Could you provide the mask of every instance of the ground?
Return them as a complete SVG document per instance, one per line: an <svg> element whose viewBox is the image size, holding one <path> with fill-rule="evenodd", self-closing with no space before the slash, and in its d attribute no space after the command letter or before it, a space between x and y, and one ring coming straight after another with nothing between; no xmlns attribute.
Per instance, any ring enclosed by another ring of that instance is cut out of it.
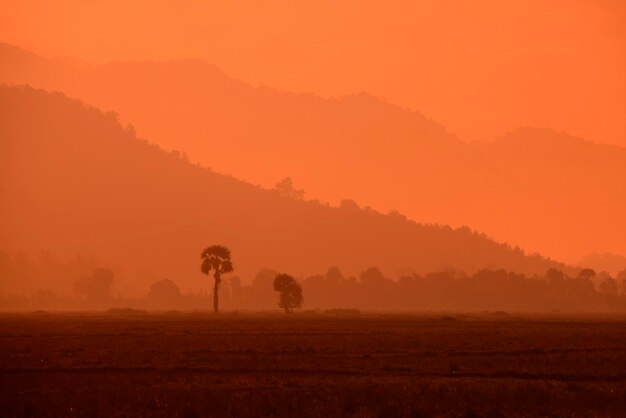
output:
<svg viewBox="0 0 626 418"><path fill-rule="evenodd" d="M483 313L478 314L440 313L398 314L345 312L284 314L272 313L224 313L217 316L201 312L143 313L123 310L103 313L38 313L0 315L0 416L144 416L183 417L276 416L307 417L358 416L362 417L595 416L624 416L626 412L626 317Z"/></svg>

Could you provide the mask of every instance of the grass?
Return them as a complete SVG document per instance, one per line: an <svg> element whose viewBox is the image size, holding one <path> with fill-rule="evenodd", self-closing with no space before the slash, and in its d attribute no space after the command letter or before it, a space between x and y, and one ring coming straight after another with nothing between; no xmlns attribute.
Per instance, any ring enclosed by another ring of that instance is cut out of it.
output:
<svg viewBox="0 0 626 418"><path fill-rule="evenodd" d="M2 416L220 416L384 417L563 416L622 416L626 408L626 322L623 318L507 315L445 313L414 315L360 313L356 315L326 313L285 316L274 313L226 313L217 317L201 312L154 313L117 311L112 313L90 313L6 314L0 316L0 409Z"/></svg>

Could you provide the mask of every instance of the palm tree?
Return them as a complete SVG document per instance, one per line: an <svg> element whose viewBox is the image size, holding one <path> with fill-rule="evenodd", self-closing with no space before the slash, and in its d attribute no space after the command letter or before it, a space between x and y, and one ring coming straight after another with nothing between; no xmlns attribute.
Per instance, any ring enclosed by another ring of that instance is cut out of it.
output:
<svg viewBox="0 0 626 418"><path fill-rule="evenodd" d="M212 269L214 276L214 284L213 301L214 313L218 314L218 291L221 280L221 275L233 271L232 262L230 258L230 250L224 246L218 245L214 245L204 249L201 254L202 263L201 266L201 271L205 274L209 275Z"/></svg>

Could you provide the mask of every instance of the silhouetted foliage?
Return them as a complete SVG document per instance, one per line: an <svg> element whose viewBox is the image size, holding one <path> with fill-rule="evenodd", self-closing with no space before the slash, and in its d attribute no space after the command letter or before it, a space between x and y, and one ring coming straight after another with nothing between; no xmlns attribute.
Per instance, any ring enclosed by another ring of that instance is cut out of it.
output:
<svg viewBox="0 0 626 418"><path fill-rule="evenodd" d="M205 274L209 275L211 271L213 271L214 279L213 302L213 310L216 315L218 312L218 301L219 303L218 292L222 274L233 272L233 267L229 249L220 245L214 245L204 249L201 254L202 261L201 266L201 271Z"/></svg>
<svg viewBox="0 0 626 418"><path fill-rule="evenodd" d="M424 275L405 273L396 279L388 278L378 267L370 267L356 276L345 275L335 266L323 274L312 275L299 282L306 299L302 306L311 311L334 309L434 310L549 311L555 310L626 311L626 294L624 290L624 274L619 274L616 280L605 272L598 272L592 282L589 273L578 271L571 277L559 269L550 269L544 275L526 276L518 273L485 269L470 275L454 270L435 271ZM147 309L205 309L215 294L193 290L182 295L175 280L165 279L153 283L143 298L112 293L112 270L92 267L89 274L82 274L75 283L74 297L70 297L71 289L61 290L54 286L0 293L0 310L53 310L126 308ZM13 256L0 252L0 274L10 282L16 278L27 282L32 274L41 282L54 284L55 277L72 277L93 263L82 257L63 264L49 254L43 254L35 260L24 254ZM219 304L226 309L269 309L277 303L274 282L278 272L266 268L260 270L251 282L231 276L219 295ZM118 273L114 285L119 286Z"/></svg>
<svg viewBox="0 0 626 418"><path fill-rule="evenodd" d="M257 272L252 281L251 286L247 287L247 292L246 302L251 306L257 308L269 308L275 305L275 296L273 290L273 285L274 279L279 273L273 269L263 268Z"/></svg>
<svg viewBox="0 0 626 418"><path fill-rule="evenodd" d="M617 280L621 290L621 295L626 295L626 269L618 273L616 280Z"/></svg>
<svg viewBox="0 0 626 418"><path fill-rule="evenodd" d="M529 275L541 274L553 266L573 276L575 269L540 256L529 256L520 250L495 241L469 229L416 223L395 214L386 215L345 200L340 208L309 201L277 198L276 191L266 190L198 166L135 137L132 131L122 128L115 118L62 95L24 87L18 88L0 86L0 122L4 128L2 138L8 152L0 152L0 167L10 167L9 175L21 184L29 184L29 199L9 187L3 200L4 213L12 215L0 219L0 230L14 232L2 236L7 248L19 248L18 236L28 236L33 248L52 246L63 252L70 251L67 242L78 242L83 233L74 219L81 219L81 228L88 228L99 244L89 243L84 252L103 251L97 255L105 260L125 260L121 267L127 271L143 271L149 274L132 283L146 288L166 271L183 287L194 288L194 267L186 255L198 250L197 237L206 236L238 249L237 271L245 284L262 266L275 266L281 270L312 274L318 267L342 263L340 268L353 272L374 263L384 271L396 271L399 267L411 272L436 271L447 265L471 275L481 268L504 269ZM29 286L28 293L45 286L57 291L57 287L37 280L38 285ZM63 185L62 195L50 193L49 184ZM129 258L126 248L143 248ZM16 160L10 156L24 154L30 158ZM17 280L5 290L19 287Z"/></svg>
<svg viewBox="0 0 626 418"><path fill-rule="evenodd" d="M241 302L244 296L244 292L243 287L241 283L241 279L235 275L234 277L229 278L228 282L230 289L230 293L231 299Z"/></svg>
<svg viewBox="0 0 626 418"><path fill-rule="evenodd" d="M449 270L421 275L404 275L395 281L385 277L378 268L370 268L361 273L358 278L342 276L338 269L332 268L326 276L316 275L303 279L303 288L307 295L306 307L311 308L337 308L342 307L390 309L404 309L509 310L577 310L582 309L597 310L626 308L626 297L617 295L613 282L607 280L598 293L586 272L571 279L562 271L555 269L548 270L545 275L530 277L502 270L482 270L472 275Z"/></svg>
<svg viewBox="0 0 626 418"><path fill-rule="evenodd" d="M304 196L305 191L301 189L297 189L294 187L292 179L288 177L275 184L274 190L278 192L281 196L289 198L298 200L302 200Z"/></svg>
<svg viewBox="0 0 626 418"><path fill-rule="evenodd" d="M610 296L617 296L619 291L618 284L614 279L610 277L606 277L600 284L599 286L599 290L603 293Z"/></svg>
<svg viewBox="0 0 626 418"><path fill-rule="evenodd" d="M89 301L100 302L107 300L111 297L111 289L114 279L114 274L110 269L104 268L95 268L90 276L85 276L75 283L74 288L77 295L84 297Z"/></svg>
<svg viewBox="0 0 626 418"><path fill-rule="evenodd" d="M588 268L583 268L579 273L578 277L584 280L592 280L596 275L596 274L595 270Z"/></svg>
<svg viewBox="0 0 626 418"><path fill-rule="evenodd" d="M178 287L171 279L164 279L151 285L150 289L147 296L159 304L166 306L178 305L181 301L182 296Z"/></svg>
<svg viewBox="0 0 626 418"><path fill-rule="evenodd" d="M301 308L303 301L302 288L298 282L292 277L286 274L280 274L275 277L273 285L275 291L279 292L279 299L278 306L284 309L286 313L293 313L294 308Z"/></svg>

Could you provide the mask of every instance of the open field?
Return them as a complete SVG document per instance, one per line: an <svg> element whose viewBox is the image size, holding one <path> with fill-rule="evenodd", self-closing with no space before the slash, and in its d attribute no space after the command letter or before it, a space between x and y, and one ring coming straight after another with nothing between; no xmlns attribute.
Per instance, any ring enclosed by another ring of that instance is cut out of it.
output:
<svg viewBox="0 0 626 418"><path fill-rule="evenodd" d="M373 314L361 315L305 313L288 316L282 314L226 313L215 316L205 313L120 313L58 313L6 314L0 315L0 415L5 416L217 416L344 416L409 417L432 416L624 416L626 412L626 317L519 316L503 314Z"/></svg>

